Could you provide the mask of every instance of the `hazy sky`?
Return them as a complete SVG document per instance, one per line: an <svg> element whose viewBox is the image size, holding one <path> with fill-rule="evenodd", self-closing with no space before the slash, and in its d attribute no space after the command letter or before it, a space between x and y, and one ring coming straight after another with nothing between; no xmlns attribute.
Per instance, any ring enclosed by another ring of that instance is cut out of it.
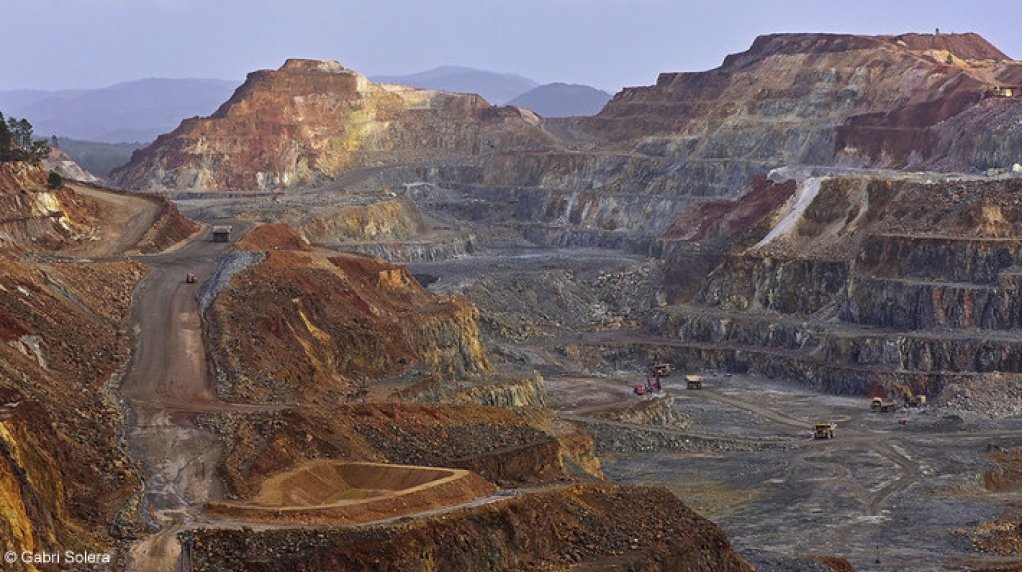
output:
<svg viewBox="0 0 1022 572"><path fill-rule="evenodd" d="M1012 57L1022 57L1022 34L1018 34L1017 1L946 2L938 0L829 1L633 0L1 0L5 45L0 54L0 89L97 87L144 77L194 77L240 79L250 70L277 67L289 56L338 60L347 66L371 74L407 73L449 64L522 74L543 83L557 81L590 84L613 92L623 86L653 83L658 72L708 69L718 65L726 54L746 49L756 35L764 33L815 31L881 34L931 30L979 32Z"/></svg>

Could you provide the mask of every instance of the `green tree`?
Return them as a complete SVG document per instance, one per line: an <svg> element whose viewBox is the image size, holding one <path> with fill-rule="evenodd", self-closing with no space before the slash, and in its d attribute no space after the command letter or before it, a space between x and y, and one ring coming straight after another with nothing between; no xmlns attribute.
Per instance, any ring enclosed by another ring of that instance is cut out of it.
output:
<svg viewBox="0 0 1022 572"><path fill-rule="evenodd" d="M28 161L39 162L50 154L50 148L46 141L33 139L33 129L31 123L26 119L17 119L13 117L5 118L0 112L0 162L11 161Z"/></svg>
<svg viewBox="0 0 1022 572"><path fill-rule="evenodd" d="M954 59L952 55L949 53L947 56L945 61L947 65L951 65L954 63Z"/></svg>
<svg viewBox="0 0 1022 572"><path fill-rule="evenodd" d="M55 171L51 170L49 173L47 183L50 189L59 189L63 187L63 178L60 174Z"/></svg>
<svg viewBox="0 0 1022 572"><path fill-rule="evenodd" d="M14 147L13 136L2 113L0 113L0 161L5 161L14 160L9 157Z"/></svg>

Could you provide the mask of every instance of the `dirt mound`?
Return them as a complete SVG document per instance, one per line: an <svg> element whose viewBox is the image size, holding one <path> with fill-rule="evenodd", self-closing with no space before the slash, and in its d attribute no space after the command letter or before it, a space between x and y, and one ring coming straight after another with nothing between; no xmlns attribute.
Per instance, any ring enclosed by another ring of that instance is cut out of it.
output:
<svg viewBox="0 0 1022 572"><path fill-rule="evenodd" d="M161 252L182 241L189 237L199 230L200 226L196 223L184 217L179 211L176 205L167 198L162 196L146 196L146 198L157 203L159 211L152 225L145 233L135 248L144 254L151 254Z"/></svg>
<svg viewBox="0 0 1022 572"><path fill-rule="evenodd" d="M486 371L489 367L478 338L477 310L460 298L435 296L419 285L405 269L375 260L356 257L332 257L296 251L271 251L263 262L232 277L231 286L219 295L206 315L211 327L212 352L225 376L222 391L233 398L263 400L273 397L292 400L310 390L346 392L354 391L359 380L399 374L413 367L429 372L458 373Z"/></svg>
<svg viewBox="0 0 1022 572"><path fill-rule="evenodd" d="M997 464L996 468L983 472L980 477L983 485L987 490L998 492L1022 492L1022 449L1011 449L1007 450L999 449L991 453L990 457Z"/></svg>
<svg viewBox="0 0 1022 572"><path fill-rule="evenodd" d="M248 503L210 502L210 507L215 511L240 518L266 520L341 522L357 522L387 518L463 503L494 492L495 486L468 471L430 467L318 460L306 463L293 470L275 475L263 482L257 495Z"/></svg>
<svg viewBox="0 0 1022 572"><path fill-rule="evenodd" d="M181 535L194 570L267 570L285 568L297 570L405 570L412 571L467 570L548 570L555 569L602 570L672 570L728 572L753 570L732 549L721 529L687 508L669 490L654 488L599 486L577 486L527 494L472 508L392 525L344 529L243 531L227 529L196 529Z"/></svg>
<svg viewBox="0 0 1022 572"><path fill-rule="evenodd" d="M278 223L260 225L248 232L235 246L239 250L255 252L274 250L299 251L310 251L311 248L308 241L287 224Z"/></svg>

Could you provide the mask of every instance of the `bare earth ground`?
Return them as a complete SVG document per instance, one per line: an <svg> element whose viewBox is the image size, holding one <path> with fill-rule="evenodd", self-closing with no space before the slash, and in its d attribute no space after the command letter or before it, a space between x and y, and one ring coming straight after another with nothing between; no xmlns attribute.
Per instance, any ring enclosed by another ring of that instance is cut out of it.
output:
<svg viewBox="0 0 1022 572"><path fill-rule="evenodd" d="M75 192L95 200L102 205L106 214L102 219L104 223L104 240L82 245L77 249L71 250L67 254L86 257L104 257L122 253L135 246L152 226L160 211L159 205L143 198L103 191L91 186L71 183Z"/></svg>
<svg viewBox="0 0 1022 572"><path fill-rule="evenodd" d="M682 374L664 379L665 395L675 396L674 408L689 423L682 429L609 420L603 413L629 407L647 398L635 396L631 388L646 381L638 370L593 374L586 366L563 355L563 341L556 336L536 336L524 342L521 350L546 377L547 402L562 420L579 423L594 433L605 474L610 481L661 485L673 490L684 502L724 527L737 549L762 570L786 570L782 556L828 555L847 558L859 570L957 570L1017 563L1019 559L980 555L970 550L969 541L954 531L991 519L1005 510L1010 495L989 493L979 482L979 473L990 468L988 448L1022 446L1022 419L965 421L934 406L888 413L871 413L867 399L826 395L758 377L726 374L708 375L703 390L686 390ZM579 271L588 266L627 263L629 258L596 251L569 253L552 250L413 265L413 271L438 278L430 288L446 292L479 278L513 268L516 272L541 271L558 262ZM571 333L571 344L603 343L609 340L654 345L667 342L634 331ZM837 422L837 434L834 440L813 440L809 432L816 421Z"/></svg>
<svg viewBox="0 0 1022 572"><path fill-rule="evenodd" d="M673 407L689 422L684 428L646 425L607 419L600 410L626 407L644 399L631 394L631 387L644 381L636 370L596 375L585 364L564 353L560 333L530 337L519 345L526 364L547 375L547 402L564 422L580 424L594 433L606 476L612 481L662 485L724 527L736 547L763 570L786 568L769 564L784 556L813 554L846 557L860 570L956 570L1014 562L976 554L955 530L989 520L1004 511L1006 497L985 491L977 476L989 467L988 444L1009 448L1022 445L1022 419L966 422L935 407L888 414L870 413L867 399L828 396L753 377L722 375L708 376L705 390L683 390L681 376L666 378L666 394L676 397ZM212 398L202 347L194 285L183 284L186 271L205 277L227 249L199 238L174 253L149 259L154 272L136 292L137 355L121 390L139 417L130 438L133 453L147 463L147 500L163 530L135 545L128 568L142 570L176 569L179 562L175 533L191 525L238 527L246 523L209 516L201 508L204 502L221 494L214 472L219 449L213 436L195 427L192 418L199 413L239 408ZM483 256L438 263L412 265L413 273L435 277L434 290L456 291L478 279L507 272L519 274L567 267L582 274L603 268L641 263L641 259L607 251L566 251L531 249L524 251L487 251ZM411 515L415 518L501 500L530 490L517 490ZM816 442L808 434L815 421L832 421L838 424L836 439ZM572 344L607 341L607 332L573 332ZM654 344L659 341L621 329L610 338Z"/></svg>
<svg viewBox="0 0 1022 572"><path fill-rule="evenodd" d="M691 430L675 432L680 438L714 435L723 439L763 438L763 447L708 452L682 446L677 450L629 451L628 439L602 455L604 472L614 481L654 483L671 489L686 502L723 526L739 550L782 554L825 554L848 558L859 570L957 570L967 563L979 563L952 530L992 517L1000 511L1000 500L982 490L976 479L986 465L984 457L988 445L1017 446L1022 440L1022 422L1016 420L969 426L944 418L933 408L885 413L870 413L866 399L814 394L753 377L709 376L703 390L685 390L681 378L665 379L666 393L676 396L676 407L693 420ZM605 421L576 413L581 403L593 407L593 393L604 395L608 402L644 399L630 394L630 381L625 373L622 379L549 379L550 404L563 415L601 425ZM838 428L835 440L813 440L808 433L815 420L836 421ZM766 441L770 437L783 437L783 442Z"/></svg>

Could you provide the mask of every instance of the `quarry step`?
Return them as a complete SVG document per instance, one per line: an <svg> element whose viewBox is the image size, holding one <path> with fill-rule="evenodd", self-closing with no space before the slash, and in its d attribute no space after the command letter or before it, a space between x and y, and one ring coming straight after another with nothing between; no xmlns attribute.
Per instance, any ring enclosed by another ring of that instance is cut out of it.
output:
<svg viewBox="0 0 1022 572"><path fill-rule="evenodd" d="M872 366L912 372L1022 372L1022 330L996 331L976 329L958 330L943 328L908 331L820 319L803 319L771 313L752 313L734 314L715 308L679 306L660 310L652 322L654 334L684 341L779 349L799 352L832 363L853 366Z"/></svg>
<svg viewBox="0 0 1022 572"><path fill-rule="evenodd" d="M594 346L602 352L614 348L613 354L648 360L655 354L658 359L674 364L680 371L720 371L734 373L752 373L793 383L827 393L842 395L868 395L881 391L889 392L897 385L911 388L914 393L936 396L950 384L966 384L972 379L989 377L988 373L938 370L914 371L876 365L835 363L824 356L812 355L804 351L732 343L724 344L666 340L656 336L608 336L580 342L579 346Z"/></svg>

